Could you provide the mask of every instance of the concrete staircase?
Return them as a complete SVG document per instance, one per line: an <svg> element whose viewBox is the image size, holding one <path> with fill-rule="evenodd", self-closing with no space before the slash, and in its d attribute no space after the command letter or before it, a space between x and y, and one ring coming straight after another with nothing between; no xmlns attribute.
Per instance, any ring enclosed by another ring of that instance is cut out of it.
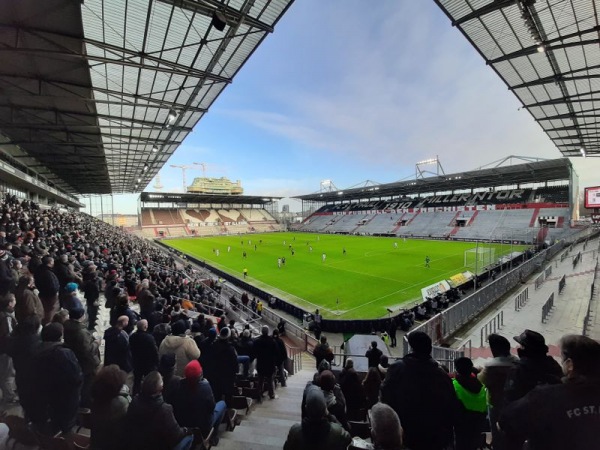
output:
<svg viewBox="0 0 600 450"><path fill-rule="evenodd" d="M302 369L287 379L287 387L278 387L275 392L278 398L274 400L269 400L266 394L261 404L254 404L249 415L243 417L240 423L233 432L220 432L220 441L214 449L219 450L280 450L285 442L290 428L293 424L301 422L301 407L302 395L307 382L312 380L314 373L314 358L307 354L303 354Z"/></svg>

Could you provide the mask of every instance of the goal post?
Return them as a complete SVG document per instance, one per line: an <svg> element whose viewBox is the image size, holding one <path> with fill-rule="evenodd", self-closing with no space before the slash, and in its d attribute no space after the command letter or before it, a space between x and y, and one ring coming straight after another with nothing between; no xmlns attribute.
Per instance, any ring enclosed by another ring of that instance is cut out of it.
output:
<svg viewBox="0 0 600 450"><path fill-rule="evenodd" d="M491 247L478 246L478 247L466 250L464 253L464 266L471 269L475 270L480 271L484 268L496 262L495 257L495 249Z"/></svg>

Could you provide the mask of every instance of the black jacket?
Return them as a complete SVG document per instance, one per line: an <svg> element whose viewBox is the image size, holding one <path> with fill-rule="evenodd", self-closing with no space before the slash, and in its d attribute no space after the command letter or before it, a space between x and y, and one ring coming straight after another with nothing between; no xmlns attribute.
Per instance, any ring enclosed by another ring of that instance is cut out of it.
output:
<svg viewBox="0 0 600 450"><path fill-rule="evenodd" d="M83 323L68 319L64 325L64 340L65 346L69 348L74 352L81 367L84 376L91 376L95 374L100 363L100 358L97 341L93 337L91 332L87 329Z"/></svg>
<svg viewBox="0 0 600 450"><path fill-rule="evenodd" d="M106 329L104 336L105 344L104 365L116 364L123 370L128 373L132 371L132 359L129 344L128 334L114 326Z"/></svg>
<svg viewBox="0 0 600 450"><path fill-rule="evenodd" d="M386 403L394 409L398 415L403 427L406 446L414 450L439 450L444 448L452 442L453 436L453 421L459 409L458 401L450 378L431 357L411 353L390 366L381 388L382 402Z"/></svg>
<svg viewBox="0 0 600 450"><path fill-rule="evenodd" d="M159 395L151 397L140 394L134 398L128 409L126 419L126 425L128 441L126 448L130 450L164 450L173 449L177 443L181 441L185 435L185 430L180 427L174 416L172 406L164 402L162 395Z"/></svg>
<svg viewBox="0 0 600 450"><path fill-rule="evenodd" d="M200 428L203 436L207 436L212 426L212 416L215 406L215 401L211 387L207 380L199 380L193 385L185 378L179 380L176 387L173 391L170 398L175 417L179 425L187 427Z"/></svg>
<svg viewBox="0 0 600 450"><path fill-rule="evenodd" d="M505 388L505 403L509 403L523 397L537 386L545 384L559 384L563 374L561 366L549 355L545 355L537 358L522 357L510 371L507 378Z"/></svg>
<svg viewBox="0 0 600 450"><path fill-rule="evenodd" d="M527 438L531 450L600 450L600 439L598 439L598 430L600 426L600 379L581 379L568 380L563 384L540 386L535 388L524 397L506 406L499 420L500 427L506 434L512 448L521 448L523 441Z"/></svg>
<svg viewBox="0 0 600 450"><path fill-rule="evenodd" d="M39 296L43 298L51 297L57 294L60 288L59 280L52 270L48 266L44 265L40 265L36 270L34 276L35 284L39 291Z"/></svg>
<svg viewBox="0 0 600 450"><path fill-rule="evenodd" d="M262 335L254 341L254 350L257 361L256 368L259 375L271 376L275 371L275 361L277 349L274 340L269 336Z"/></svg>
<svg viewBox="0 0 600 450"><path fill-rule="evenodd" d="M378 367L379 364L383 353L380 349L376 348L370 348L366 353L365 355L368 359L368 367Z"/></svg>
<svg viewBox="0 0 600 450"><path fill-rule="evenodd" d="M217 401L221 399L221 395L233 395L235 379L238 368L237 358L237 354L234 347L228 341L221 339L217 339L212 345L212 362L209 366L212 370L211 375L205 374L212 388Z"/></svg>
<svg viewBox="0 0 600 450"><path fill-rule="evenodd" d="M148 332L138 330L130 336L129 343L132 359L133 371L145 374L157 369L159 360L158 355L158 349L153 335Z"/></svg>

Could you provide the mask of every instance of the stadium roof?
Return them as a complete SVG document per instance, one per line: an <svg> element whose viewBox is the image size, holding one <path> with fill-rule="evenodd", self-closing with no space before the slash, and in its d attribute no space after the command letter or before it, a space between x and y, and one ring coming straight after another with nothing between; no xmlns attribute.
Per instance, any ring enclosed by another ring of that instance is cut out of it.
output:
<svg viewBox="0 0 600 450"><path fill-rule="evenodd" d="M457 190L492 187L530 183L541 183L549 181L557 181L570 180L572 169L570 161L566 158L561 158L500 167L484 168L476 170L453 174L423 178L351 189L321 192L293 197L302 200L320 202L329 202L368 199L373 199Z"/></svg>
<svg viewBox="0 0 600 450"><path fill-rule="evenodd" d="M588 0L553 1L545 0L434 0L450 19L501 78L553 141L564 156L600 156L600 47L599 43L600 27L596 2Z"/></svg>
<svg viewBox="0 0 600 450"><path fill-rule="evenodd" d="M290 6L294 0L49 0L0 0L0 109L0 139L4 150L67 192L85 194L136 192L146 186L189 133ZM219 20L223 20L224 30L218 31Z"/></svg>
<svg viewBox="0 0 600 450"><path fill-rule="evenodd" d="M157 203L188 203L211 204L221 204L264 205L279 200L284 197L274 197L239 195L217 195L213 194L175 193L147 192L140 193L140 202Z"/></svg>

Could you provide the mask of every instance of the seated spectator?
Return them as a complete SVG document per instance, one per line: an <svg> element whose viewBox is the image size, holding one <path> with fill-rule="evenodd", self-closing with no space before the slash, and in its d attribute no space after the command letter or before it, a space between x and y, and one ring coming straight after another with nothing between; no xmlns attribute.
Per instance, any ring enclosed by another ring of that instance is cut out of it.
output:
<svg viewBox="0 0 600 450"><path fill-rule="evenodd" d="M370 417L372 442L375 450L398 450L402 448L402 429L398 416L392 408L383 403L377 403L372 407Z"/></svg>
<svg viewBox="0 0 600 450"><path fill-rule="evenodd" d="M173 449L184 440L189 441L187 448L191 446L193 439L189 434L187 429L180 427L174 416L172 406L166 403L162 397L163 383L161 375L155 371L147 375L143 381L140 394L134 398L128 409L126 417L126 448L132 450L168 450Z"/></svg>
<svg viewBox="0 0 600 450"><path fill-rule="evenodd" d="M505 338L497 334L490 334L488 340L493 358L486 363L483 369L478 376L481 383L486 386L487 392L488 414L491 428L493 445L495 450L503 450L506 448L503 441L503 435L499 433L496 424L502 411L504 404L504 387L510 370L514 367L518 360L516 356L510 354L510 342Z"/></svg>
<svg viewBox="0 0 600 450"><path fill-rule="evenodd" d="M284 445L284 450L312 450L317 448L321 448L331 450L345 450L352 440L350 434L338 424L330 421L330 416L328 411L323 393L319 387L315 386L308 386L306 394L306 415L301 424L296 424L291 427Z"/></svg>
<svg viewBox="0 0 600 450"><path fill-rule="evenodd" d="M460 408L455 427L456 450L477 450L481 444L481 434L486 428L485 424L487 407L486 395L486 389L480 382L475 375L472 360L466 357L462 357L455 360L456 373L453 382L454 388L458 399L463 408Z"/></svg>
<svg viewBox="0 0 600 450"><path fill-rule="evenodd" d="M531 450L589 450L598 448L598 428L600 424L599 406L600 402L600 344L588 337L576 335L567 335L561 339L560 345L565 376L561 384L538 386L520 399L506 406L501 415L499 422L500 429L505 432L511 449L521 448L526 439Z"/></svg>
<svg viewBox="0 0 600 450"><path fill-rule="evenodd" d="M370 367L368 371L366 376L363 381L363 389L365 393L366 401L366 406L369 410L373 405L379 401L380 388L382 381L381 375L377 367Z"/></svg>
<svg viewBox="0 0 600 450"><path fill-rule="evenodd" d="M186 335L186 326L184 321L180 320L172 324L171 327L172 334L165 337L159 348L159 356L170 353L176 354L176 362L175 375L182 376L186 365L193 360L199 358L201 353L196 343L191 337Z"/></svg>
<svg viewBox="0 0 600 450"><path fill-rule="evenodd" d="M204 437L208 436L211 429L214 428L211 444L216 446L219 440L218 435L218 427L224 417L227 407L224 401L215 402L211 386L208 381L203 378L203 373L201 365L197 360L192 360L184 369L184 378L180 380L176 388L173 393L171 401L175 417L180 426L198 428Z"/></svg>
<svg viewBox="0 0 600 450"><path fill-rule="evenodd" d="M95 450L110 450L122 448L125 435L124 421L131 399L128 388L125 382L128 375L116 365L109 365L102 368L96 376L92 384L91 391L92 402L91 407L91 429L90 440L91 448Z"/></svg>
<svg viewBox="0 0 600 450"><path fill-rule="evenodd" d="M366 407L366 400L363 386L357 373L354 368L354 363L352 359L348 358L343 369L342 370L339 377L339 384L346 400L347 412L355 411Z"/></svg>
<svg viewBox="0 0 600 450"><path fill-rule="evenodd" d="M547 355L548 349L545 343L545 339L540 333L527 329L520 335L513 338L521 345L517 350L520 359L510 371L508 375L504 393L506 403L514 401L524 396L535 387L541 384L559 384L562 376L562 371L560 365L549 355Z"/></svg>

